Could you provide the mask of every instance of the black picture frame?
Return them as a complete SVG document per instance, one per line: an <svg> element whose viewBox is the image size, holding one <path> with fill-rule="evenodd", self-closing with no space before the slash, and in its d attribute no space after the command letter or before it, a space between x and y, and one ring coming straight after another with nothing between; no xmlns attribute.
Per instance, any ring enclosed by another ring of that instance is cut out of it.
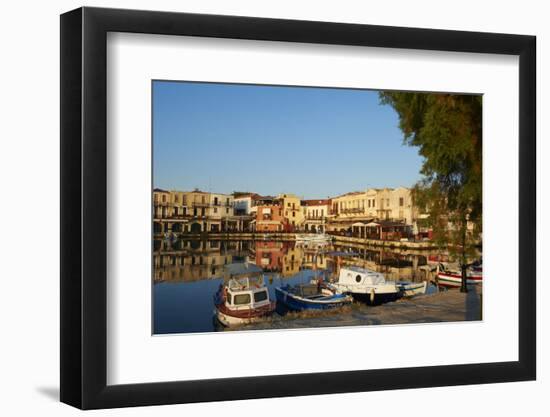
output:
<svg viewBox="0 0 550 417"><path fill-rule="evenodd" d="M291 396L533 380L536 376L536 191L536 38L532 36L365 25L226 16L95 8L84 7L61 15L61 309L61 401L79 408L87 409ZM108 32L120 32L328 44L514 55L519 56L519 324L519 361L508 362L335 372L119 385L107 386L106 240L107 236L107 180L106 42Z"/></svg>

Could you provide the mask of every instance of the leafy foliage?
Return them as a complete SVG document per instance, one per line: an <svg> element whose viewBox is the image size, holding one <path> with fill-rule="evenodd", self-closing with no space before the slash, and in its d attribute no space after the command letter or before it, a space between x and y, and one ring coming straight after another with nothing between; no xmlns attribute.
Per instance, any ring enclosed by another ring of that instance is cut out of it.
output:
<svg viewBox="0 0 550 417"><path fill-rule="evenodd" d="M399 92L380 92L381 103L391 105L399 115L399 125L404 134L404 144L417 147L423 159L421 171L424 177L414 188L413 193L415 204L429 214L429 221L434 233L434 241L441 247L448 247L451 251L455 249L459 252L464 263L481 230L482 200L482 97L478 95L438 94ZM468 225L473 225L473 230L468 231Z"/></svg>

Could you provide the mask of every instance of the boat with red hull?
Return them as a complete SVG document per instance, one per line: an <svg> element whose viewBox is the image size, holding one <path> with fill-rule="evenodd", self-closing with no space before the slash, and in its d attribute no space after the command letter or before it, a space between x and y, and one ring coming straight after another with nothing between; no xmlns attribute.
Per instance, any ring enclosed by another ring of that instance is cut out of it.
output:
<svg viewBox="0 0 550 417"><path fill-rule="evenodd" d="M457 268L451 269L441 264L438 267L437 280L437 284L441 286L450 287L460 287L462 283L462 275L461 270ZM481 265L472 265L466 270L467 276L467 285L477 285L482 284L483 280L483 273Z"/></svg>
<svg viewBox="0 0 550 417"><path fill-rule="evenodd" d="M227 267L230 271L227 283L221 284L217 292L214 297L215 315L218 321L225 326L231 326L247 324L258 322L263 320L274 312L277 303L270 301L268 288L265 285L261 269L251 264L243 264L238 267L243 271L236 273L232 265Z"/></svg>

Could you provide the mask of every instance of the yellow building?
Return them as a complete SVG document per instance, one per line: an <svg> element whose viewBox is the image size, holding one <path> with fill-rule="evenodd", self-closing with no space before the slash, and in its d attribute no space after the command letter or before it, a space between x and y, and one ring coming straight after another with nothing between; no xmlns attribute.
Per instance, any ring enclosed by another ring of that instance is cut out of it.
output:
<svg viewBox="0 0 550 417"><path fill-rule="evenodd" d="M155 189L153 193L153 204L154 230L155 234L164 233L194 233L231 231L242 230L243 224L242 216L234 216L233 195L205 192L196 189L192 191L170 191Z"/></svg>
<svg viewBox="0 0 550 417"><path fill-rule="evenodd" d="M401 222L411 226L416 221L416 211L413 206L412 199L411 190L403 187L399 187L394 189L390 188L377 189L373 188L362 191L350 192L332 199L332 210L329 224L326 230L339 231L349 231L352 224L367 223L374 220L390 220L396 222Z"/></svg>
<svg viewBox="0 0 550 417"><path fill-rule="evenodd" d="M285 222L288 226L290 231L298 230L302 229L305 218L301 205L301 201L300 198L293 194L281 194L277 197L279 201L280 199L283 209L283 215Z"/></svg>

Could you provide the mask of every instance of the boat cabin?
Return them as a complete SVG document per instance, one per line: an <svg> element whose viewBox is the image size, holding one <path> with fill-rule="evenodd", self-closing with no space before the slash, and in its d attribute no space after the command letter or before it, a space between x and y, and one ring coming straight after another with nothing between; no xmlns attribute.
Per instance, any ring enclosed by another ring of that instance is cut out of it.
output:
<svg viewBox="0 0 550 417"><path fill-rule="evenodd" d="M230 280L225 288L225 303L227 307L233 310L246 309L253 309L262 307L270 304L269 293L263 282L263 277L258 276L256 277L250 277L232 278Z"/></svg>
<svg viewBox="0 0 550 417"><path fill-rule="evenodd" d="M381 273L364 268L351 266L345 268L341 268L340 273L338 279L339 284L354 286L372 286L384 284L386 283L385 276Z"/></svg>

